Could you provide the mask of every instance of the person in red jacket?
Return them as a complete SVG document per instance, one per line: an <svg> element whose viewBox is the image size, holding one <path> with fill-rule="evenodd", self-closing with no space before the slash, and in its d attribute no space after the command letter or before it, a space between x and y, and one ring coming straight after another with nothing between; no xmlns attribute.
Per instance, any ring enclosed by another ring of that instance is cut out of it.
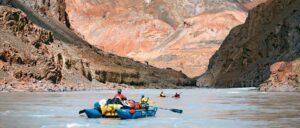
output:
<svg viewBox="0 0 300 128"><path fill-rule="evenodd" d="M126 100L127 100L127 97L126 96L122 94L122 90L120 89L118 89L117 94L113 97L115 98L119 98L121 101Z"/></svg>

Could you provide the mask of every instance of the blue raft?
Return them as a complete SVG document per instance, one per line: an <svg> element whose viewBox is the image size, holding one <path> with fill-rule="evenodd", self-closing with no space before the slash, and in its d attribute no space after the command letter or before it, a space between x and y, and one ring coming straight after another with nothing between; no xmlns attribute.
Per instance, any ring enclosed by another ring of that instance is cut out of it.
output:
<svg viewBox="0 0 300 128"><path fill-rule="evenodd" d="M102 113L100 111L100 106L99 102L95 102L94 104L94 108L90 109L84 109L84 113L86 114L88 118L101 118L102 117Z"/></svg>
<svg viewBox="0 0 300 128"><path fill-rule="evenodd" d="M102 116L101 112L99 110L92 108L94 109L85 109L85 111L84 111L88 118L101 118Z"/></svg>
<svg viewBox="0 0 300 128"><path fill-rule="evenodd" d="M118 114L118 117L122 119L133 119L142 118L155 116L156 113L158 109L158 107L149 107L149 109L147 110L136 110L132 113L131 111L130 113L130 109L118 109L116 110Z"/></svg>

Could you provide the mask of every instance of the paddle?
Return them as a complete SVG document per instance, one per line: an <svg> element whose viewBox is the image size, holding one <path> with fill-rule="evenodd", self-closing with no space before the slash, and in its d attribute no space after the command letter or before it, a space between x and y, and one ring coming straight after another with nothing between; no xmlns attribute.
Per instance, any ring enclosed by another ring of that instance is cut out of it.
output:
<svg viewBox="0 0 300 128"><path fill-rule="evenodd" d="M85 109L81 110L80 109L79 114L81 114L85 112Z"/></svg>
<svg viewBox="0 0 300 128"><path fill-rule="evenodd" d="M157 108L164 110L168 110L176 113L181 113L179 114L183 113L183 110L179 109L172 109L160 107Z"/></svg>

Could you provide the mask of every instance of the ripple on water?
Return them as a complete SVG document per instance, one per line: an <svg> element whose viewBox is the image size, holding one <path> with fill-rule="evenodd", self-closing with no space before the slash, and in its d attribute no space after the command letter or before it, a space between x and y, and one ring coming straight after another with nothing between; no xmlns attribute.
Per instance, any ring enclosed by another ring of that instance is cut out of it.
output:
<svg viewBox="0 0 300 128"><path fill-rule="evenodd" d="M11 111L9 110L4 111L0 112L0 115L6 115L11 113Z"/></svg>
<svg viewBox="0 0 300 128"><path fill-rule="evenodd" d="M93 128L97 127L102 128L188 128L197 128L201 127L208 128L228 128L237 127L246 128L269 127L284 127L299 128L300 111L300 103L299 101L300 93L284 93L258 92L253 89L197 89L163 90L169 97L176 92L183 92L181 99L165 98L161 98L157 97L161 90L124 90L124 94L129 98L132 98L137 101L140 100L141 93L143 93L152 100L156 102L158 107L182 109L184 112L180 114L169 111L159 110L155 117L133 120L105 119L87 119L87 117L78 115L78 110L93 107L94 102L104 98L111 98L116 92L106 90L94 92L81 92L59 93L20 93L0 94L0 127L11 128L18 127L41 128Z"/></svg>
<svg viewBox="0 0 300 128"><path fill-rule="evenodd" d="M74 123L69 123L67 124L52 125L44 125L40 128L84 128L91 127L90 124L86 124Z"/></svg>

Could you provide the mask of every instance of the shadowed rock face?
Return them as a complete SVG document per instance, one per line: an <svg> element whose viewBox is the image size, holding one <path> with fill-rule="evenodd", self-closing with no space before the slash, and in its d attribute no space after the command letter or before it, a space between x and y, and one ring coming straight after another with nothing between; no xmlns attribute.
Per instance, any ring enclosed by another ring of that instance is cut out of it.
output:
<svg viewBox="0 0 300 128"><path fill-rule="evenodd" d="M179 86L193 85L192 81L182 73L168 69L160 69L147 65L145 65L131 59L110 54L93 47L82 40L73 40L80 39L63 27L58 27L60 23L51 22L46 17L42 17L34 13L30 13L26 14L19 10L5 6L0 6L0 82L0 91L61 91L80 90L95 89L112 88L131 87L127 85L135 85L135 87L162 88L170 87L175 88ZM16 0L11 4L29 12L30 8L20 4ZM51 26L50 28L53 33L34 24L36 22L43 27ZM71 38L63 37L64 36L70 36ZM35 20L33 22L29 19Z"/></svg>
<svg viewBox="0 0 300 128"><path fill-rule="evenodd" d="M64 24L68 27L70 28L70 23L68 17L68 15L65 10L66 10L66 7L65 0L19 0L21 1L26 5L35 10L39 13L44 16L47 16L56 19Z"/></svg>
<svg viewBox="0 0 300 128"><path fill-rule="evenodd" d="M231 28L244 22L248 10L258 4L266 0L253 0L255 1L245 0L240 1L224 0L213 1L209 0L143 0L117 0L113 1L109 0L66 0L66 12L68 13L72 27L76 32L81 34L88 42L106 51L129 57L143 62L146 61L155 66L164 68L168 67L182 71L189 76L193 77L202 73L207 69L208 59L211 57L229 32ZM170 61L160 60L161 56L177 56Z"/></svg>
<svg viewBox="0 0 300 128"><path fill-rule="evenodd" d="M272 67L271 65L279 61L291 61L299 57L300 53L300 28L300 1L296 0L272 0L260 5L249 12L249 16L244 24L234 28L226 38L219 50L211 57L207 72L199 78L197 84L199 86L222 87L235 87L258 86L270 77ZM279 82L273 81L274 84L279 85L282 83L288 82L289 80L284 80L281 76ZM287 65L297 64L297 62L287 62ZM295 68L288 68L288 66L283 70L290 71ZM294 74L300 75L295 70ZM296 65L291 67L297 67ZM271 75L272 78L275 75ZM287 75L288 79L290 75ZM296 84L292 84L293 87ZM294 77L298 77L292 75Z"/></svg>

